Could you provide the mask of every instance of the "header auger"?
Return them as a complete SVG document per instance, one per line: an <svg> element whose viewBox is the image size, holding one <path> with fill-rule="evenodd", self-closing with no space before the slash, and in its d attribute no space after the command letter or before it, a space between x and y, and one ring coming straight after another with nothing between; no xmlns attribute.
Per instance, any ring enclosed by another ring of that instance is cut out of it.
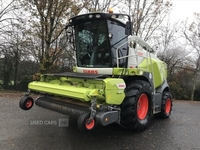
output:
<svg viewBox="0 0 200 150"><path fill-rule="evenodd" d="M36 81L30 82L28 86L28 92L21 100L19 106L24 110L30 109L34 103L39 106L48 109L68 115L72 117L77 117L78 128L83 131L89 131L95 128L96 124L105 126L114 123L118 123L126 129L140 131L144 130L147 126L152 115L157 115L163 118L169 118L172 108L172 99L167 82L167 67L165 63L160 60L153 54L150 46L141 39L136 36L132 35L132 23L129 15L114 13L96 13L90 13L76 16L70 19L69 23L66 27L68 37L72 37L72 41L74 45L74 55L76 59L76 65L73 72L45 74L41 75L40 80ZM30 94L38 94L42 95L34 101Z"/></svg>

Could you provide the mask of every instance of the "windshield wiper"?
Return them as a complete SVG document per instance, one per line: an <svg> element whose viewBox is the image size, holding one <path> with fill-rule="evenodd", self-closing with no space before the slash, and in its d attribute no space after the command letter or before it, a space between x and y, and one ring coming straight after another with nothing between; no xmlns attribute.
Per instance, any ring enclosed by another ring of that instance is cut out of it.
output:
<svg viewBox="0 0 200 150"><path fill-rule="evenodd" d="M128 34L127 36L126 36L117 42L115 44L111 45L111 49L113 47L120 42L129 36Z"/></svg>

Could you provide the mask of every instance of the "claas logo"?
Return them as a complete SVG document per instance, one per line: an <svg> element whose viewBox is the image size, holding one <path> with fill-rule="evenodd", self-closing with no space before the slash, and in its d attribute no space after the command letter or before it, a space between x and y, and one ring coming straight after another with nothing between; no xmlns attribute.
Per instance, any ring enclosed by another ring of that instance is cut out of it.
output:
<svg viewBox="0 0 200 150"><path fill-rule="evenodd" d="M126 84L124 83L120 83L115 85L119 88L117 89L125 89L126 88Z"/></svg>
<svg viewBox="0 0 200 150"><path fill-rule="evenodd" d="M98 70L83 70L83 73L88 74L98 74Z"/></svg>

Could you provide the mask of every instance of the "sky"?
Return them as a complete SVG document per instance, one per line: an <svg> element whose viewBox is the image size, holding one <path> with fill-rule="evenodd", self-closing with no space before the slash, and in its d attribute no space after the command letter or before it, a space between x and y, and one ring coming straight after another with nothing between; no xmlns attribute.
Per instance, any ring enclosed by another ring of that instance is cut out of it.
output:
<svg viewBox="0 0 200 150"><path fill-rule="evenodd" d="M187 17L189 22L193 20L193 16L194 12L196 12L200 13L200 0L171 0L171 3L172 1L174 7L171 13L171 14L170 18L174 21L178 20L176 21L185 20Z"/></svg>

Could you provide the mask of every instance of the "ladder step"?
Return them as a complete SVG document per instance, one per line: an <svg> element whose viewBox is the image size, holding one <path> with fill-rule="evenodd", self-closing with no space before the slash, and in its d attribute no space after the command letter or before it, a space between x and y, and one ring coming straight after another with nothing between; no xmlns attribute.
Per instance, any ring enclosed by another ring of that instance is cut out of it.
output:
<svg viewBox="0 0 200 150"><path fill-rule="evenodd" d="M159 111L160 110L160 106L159 105L155 105L155 111Z"/></svg>

